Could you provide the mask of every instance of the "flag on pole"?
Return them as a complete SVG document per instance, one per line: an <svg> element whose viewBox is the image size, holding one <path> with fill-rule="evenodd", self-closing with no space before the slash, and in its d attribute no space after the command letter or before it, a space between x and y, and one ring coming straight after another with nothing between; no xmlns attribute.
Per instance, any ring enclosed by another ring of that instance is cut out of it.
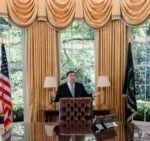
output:
<svg viewBox="0 0 150 141"><path fill-rule="evenodd" d="M131 43L129 43L128 48L127 64L126 69L125 79L123 91L123 94L125 94L126 103L125 108L125 115L126 121L131 121L134 115L135 115L137 111L137 107L135 93L136 95L135 88L135 83L134 72L134 68L132 54L131 47Z"/></svg>
<svg viewBox="0 0 150 141"><path fill-rule="evenodd" d="M1 66L0 81L0 101L2 101L3 107L4 124L4 126L5 131L8 131L11 124L12 118L12 110L11 95L11 89L9 77L8 66L7 58L5 49L4 44L2 44L1 49Z"/></svg>

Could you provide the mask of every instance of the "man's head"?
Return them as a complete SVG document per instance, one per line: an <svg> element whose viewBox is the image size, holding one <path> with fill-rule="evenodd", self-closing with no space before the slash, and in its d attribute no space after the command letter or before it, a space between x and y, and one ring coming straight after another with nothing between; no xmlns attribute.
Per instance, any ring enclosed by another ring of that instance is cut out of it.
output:
<svg viewBox="0 0 150 141"><path fill-rule="evenodd" d="M71 83L72 85L75 81L76 83L76 72L74 71L68 71L66 74L67 82Z"/></svg>

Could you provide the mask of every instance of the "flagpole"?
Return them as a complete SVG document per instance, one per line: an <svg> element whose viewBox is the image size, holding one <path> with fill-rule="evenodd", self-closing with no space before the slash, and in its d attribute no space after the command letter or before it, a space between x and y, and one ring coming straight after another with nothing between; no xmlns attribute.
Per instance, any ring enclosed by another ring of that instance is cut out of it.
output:
<svg viewBox="0 0 150 141"><path fill-rule="evenodd" d="M4 125L4 100L2 99L2 103L3 116L3 127ZM3 99L4 95L4 90L2 89L2 97ZM2 37L2 42L1 49L3 45L3 35ZM3 88L4 87L4 83L2 83L2 88ZM6 133L6 129L4 127L4 129ZM2 55L2 50L1 53ZM3 74L2 77L3 79Z"/></svg>

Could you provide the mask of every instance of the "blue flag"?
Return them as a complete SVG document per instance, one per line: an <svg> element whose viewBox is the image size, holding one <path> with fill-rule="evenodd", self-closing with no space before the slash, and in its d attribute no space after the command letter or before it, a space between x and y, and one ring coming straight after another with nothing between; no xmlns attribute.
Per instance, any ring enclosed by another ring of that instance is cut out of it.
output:
<svg viewBox="0 0 150 141"><path fill-rule="evenodd" d="M126 69L125 79L123 91L123 95L124 93L126 98L125 115L126 121L131 121L133 117L136 113L137 111L137 107L135 93L136 95L135 89L135 85L134 70L133 61L131 47L131 43L129 43L128 48L127 64Z"/></svg>

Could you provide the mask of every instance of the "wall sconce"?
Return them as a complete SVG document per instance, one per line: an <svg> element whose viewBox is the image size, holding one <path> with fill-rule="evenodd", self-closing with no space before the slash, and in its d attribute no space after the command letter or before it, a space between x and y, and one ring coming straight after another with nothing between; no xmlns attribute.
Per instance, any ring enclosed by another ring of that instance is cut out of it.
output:
<svg viewBox="0 0 150 141"><path fill-rule="evenodd" d="M50 98L50 103L49 108L55 109L54 108L54 104L52 98L51 93L53 90L53 89L57 87L56 78L53 76L46 76L45 80L44 81L44 88L47 88L48 89L48 93Z"/></svg>
<svg viewBox="0 0 150 141"><path fill-rule="evenodd" d="M100 76L99 75L97 82L97 87L100 87L101 89L102 101L102 105L99 107L107 108L106 104L105 106L104 97L104 88L106 87L110 87L110 82L108 78L108 76L102 76L104 75Z"/></svg>

